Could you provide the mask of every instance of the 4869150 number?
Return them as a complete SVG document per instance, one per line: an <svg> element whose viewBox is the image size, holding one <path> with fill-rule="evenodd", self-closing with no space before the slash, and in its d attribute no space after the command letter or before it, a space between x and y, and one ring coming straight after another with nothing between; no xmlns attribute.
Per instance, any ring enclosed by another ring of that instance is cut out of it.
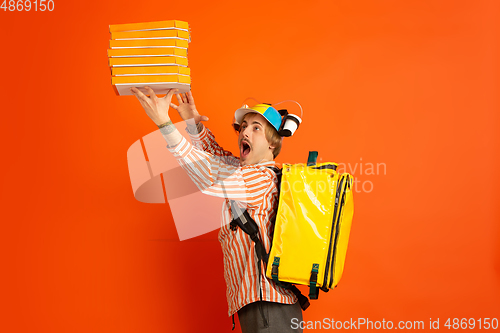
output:
<svg viewBox="0 0 500 333"><path fill-rule="evenodd" d="M499 322L497 318L482 318L478 319L470 318L448 318L444 326L450 329L475 329L473 328L480 329L497 329L499 326Z"/></svg>
<svg viewBox="0 0 500 333"><path fill-rule="evenodd" d="M4 0L0 8L6 11L29 11L33 9L35 11L54 11L54 0L37 0L33 1L27 0L17 0L19 1L11 0Z"/></svg>

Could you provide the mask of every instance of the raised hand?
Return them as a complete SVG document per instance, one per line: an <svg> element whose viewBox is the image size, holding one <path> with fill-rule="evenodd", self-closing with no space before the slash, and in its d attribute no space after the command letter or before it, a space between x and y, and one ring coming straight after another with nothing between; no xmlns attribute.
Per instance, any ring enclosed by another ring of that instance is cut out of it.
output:
<svg viewBox="0 0 500 333"><path fill-rule="evenodd" d="M170 89L166 95L162 98L158 98L154 92L150 87L144 87L147 92L149 93L150 97L148 97L144 94L137 88L132 88L130 89L134 94L137 98L145 110L147 114L156 125L158 126L167 122L171 120L168 114L169 104L170 106L173 95L179 89Z"/></svg>
<svg viewBox="0 0 500 333"><path fill-rule="evenodd" d="M186 93L182 94L177 94L175 95L179 105L173 104L175 103L170 103L170 105L173 109L177 110L182 119L185 121L189 119L193 119L197 125L201 121L206 121L210 119L205 116L201 116L196 109L194 99L190 90Z"/></svg>

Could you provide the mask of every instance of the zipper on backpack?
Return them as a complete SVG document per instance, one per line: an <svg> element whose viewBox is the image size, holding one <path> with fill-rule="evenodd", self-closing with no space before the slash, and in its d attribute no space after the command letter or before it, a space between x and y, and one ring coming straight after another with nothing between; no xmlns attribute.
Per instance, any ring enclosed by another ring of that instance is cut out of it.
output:
<svg viewBox="0 0 500 333"><path fill-rule="evenodd" d="M330 270L330 256L332 249L332 244L333 232L335 224L335 220L336 214L338 207L340 193L340 189L342 186L344 179L345 178L342 178L336 192L335 201L334 211L333 215L331 231L329 246L327 257L327 261L325 267L324 281L322 285L322 289L327 289L326 284L327 286L328 278L328 273Z"/></svg>
<svg viewBox="0 0 500 333"><path fill-rule="evenodd" d="M330 276L330 281L328 287L329 288L331 288L333 283L334 270L334 266L336 257L335 258L337 248L337 244L339 235L340 224L340 220L342 212L345 202L345 198L347 187L347 179L344 185L344 189L342 192L342 198L340 203L340 207L336 224L335 225L335 237L333 249L332 260Z"/></svg>

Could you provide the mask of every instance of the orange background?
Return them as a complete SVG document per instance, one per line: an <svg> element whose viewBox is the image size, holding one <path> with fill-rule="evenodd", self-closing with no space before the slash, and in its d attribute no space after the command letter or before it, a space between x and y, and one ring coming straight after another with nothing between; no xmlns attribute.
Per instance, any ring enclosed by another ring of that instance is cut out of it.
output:
<svg viewBox="0 0 500 333"><path fill-rule="evenodd" d="M156 129L134 96L118 97L113 93L107 59L108 25L174 19L189 21L192 33L189 55L193 81L192 89L200 112L211 118L207 124L225 149L236 150L236 137L229 127L234 110L249 96L271 103L293 98L304 106L304 122L294 137L286 139L277 162L305 162L308 150L318 150L323 160L366 167L365 163L385 163L386 172L375 176L353 172L360 183L371 181L373 190L354 194L355 212L344 275L336 291L321 295L304 314L304 320L367 318L371 320L423 320L427 328L429 319L441 319L441 330L446 318L500 318L499 141L499 1L264 1L260 2L158 1L95 1L75 2L56 0L54 12L0 12L2 59L2 167L1 177L2 231L2 303L0 329L6 332L229 332L221 250L215 232L179 243L167 204L143 204L134 199L128 174L126 152L132 143Z"/></svg>

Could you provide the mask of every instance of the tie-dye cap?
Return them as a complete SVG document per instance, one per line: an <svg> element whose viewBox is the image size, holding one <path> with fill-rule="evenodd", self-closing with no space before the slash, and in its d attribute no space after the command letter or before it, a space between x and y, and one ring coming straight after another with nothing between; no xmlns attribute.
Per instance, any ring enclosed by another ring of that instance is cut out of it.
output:
<svg viewBox="0 0 500 333"><path fill-rule="evenodd" d="M278 133L282 123L282 117L280 113L274 108L268 104L257 104L257 105L250 107L247 105L243 105L242 107L235 111L233 127L237 130L239 130L243 116L248 113L252 112L253 113L259 113L275 128Z"/></svg>

